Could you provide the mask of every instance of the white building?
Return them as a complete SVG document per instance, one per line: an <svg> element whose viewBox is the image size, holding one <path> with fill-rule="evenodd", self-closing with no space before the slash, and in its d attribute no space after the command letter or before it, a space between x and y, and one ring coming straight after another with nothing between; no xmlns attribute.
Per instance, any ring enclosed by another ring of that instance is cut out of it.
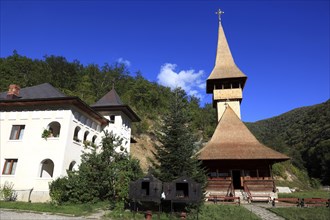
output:
<svg viewBox="0 0 330 220"><path fill-rule="evenodd" d="M125 140L123 145L129 153L130 148L131 122L140 121L138 117L128 106L123 104L114 89L106 95L91 107L77 97L70 97L60 92L49 84L45 84L20 89L18 85L10 85L8 92L0 93L0 160L1 170L0 183L2 187L6 181L14 184L14 189L17 193L17 200L24 201L40 202L49 200L49 182L61 176L65 176L68 170L77 169L80 163L84 140L100 144L104 130L115 133Z"/></svg>

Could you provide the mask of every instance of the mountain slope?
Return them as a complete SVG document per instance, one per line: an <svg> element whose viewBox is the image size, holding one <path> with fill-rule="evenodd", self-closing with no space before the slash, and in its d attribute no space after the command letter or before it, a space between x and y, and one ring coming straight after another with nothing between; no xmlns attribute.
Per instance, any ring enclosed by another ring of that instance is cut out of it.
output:
<svg viewBox="0 0 330 220"><path fill-rule="evenodd" d="M257 138L262 143L288 155L292 158L292 163L299 168L306 168L310 177L319 178L323 184L330 185L330 100L323 103L306 107L298 108L273 118L268 119L246 124L251 131Z"/></svg>

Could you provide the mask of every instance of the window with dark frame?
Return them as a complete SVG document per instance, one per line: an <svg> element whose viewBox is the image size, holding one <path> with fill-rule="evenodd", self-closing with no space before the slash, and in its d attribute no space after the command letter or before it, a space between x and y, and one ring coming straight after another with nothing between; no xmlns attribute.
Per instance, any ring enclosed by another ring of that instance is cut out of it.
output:
<svg viewBox="0 0 330 220"><path fill-rule="evenodd" d="M25 125L13 125L12 128L10 136L10 140L21 140L23 137L24 132L25 128Z"/></svg>
<svg viewBox="0 0 330 220"><path fill-rule="evenodd" d="M149 188L150 182L144 182L143 180L141 187L141 188L144 193L144 195L145 195L149 196Z"/></svg>
<svg viewBox="0 0 330 220"><path fill-rule="evenodd" d="M110 123L114 124L115 122L115 115L110 115Z"/></svg>
<svg viewBox="0 0 330 220"><path fill-rule="evenodd" d="M2 174L5 175L14 175L15 173L16 168L18 159L6 159L5 162Z"/></svg>
<svg viewBox="0 0 330 220"><path fill-rule="evenodd" d="M189 195L189 187L188 183L176 183L176 197L188 197Z"/></svg>

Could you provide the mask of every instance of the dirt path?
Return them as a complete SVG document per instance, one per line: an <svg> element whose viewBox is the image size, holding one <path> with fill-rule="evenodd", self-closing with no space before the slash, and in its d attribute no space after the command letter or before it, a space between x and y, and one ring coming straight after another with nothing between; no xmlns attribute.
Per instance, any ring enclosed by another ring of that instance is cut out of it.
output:
<svg viewBox="0 0 330 220"><path fill-rule="evenodd" d="M54 215L47 213L24 212L23 211L4 209L0 209L0 219L3 220L84 220L97 219L101 219L104 214L104 212L102 211L98 212L86 217L76 217L65 215Z"/></svg>

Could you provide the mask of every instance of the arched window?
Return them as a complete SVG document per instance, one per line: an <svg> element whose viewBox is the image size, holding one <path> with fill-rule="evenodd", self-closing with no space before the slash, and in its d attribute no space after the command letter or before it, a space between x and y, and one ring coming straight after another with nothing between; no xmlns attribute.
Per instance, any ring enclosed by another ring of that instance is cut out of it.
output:
<svg viewBox="0 0 330 220"><path fill-rule="evenodd" d="M92 142L94 145L97 138L97 136L95 134L92 139Z"/></svg>
<svg viewBox="0 0 330 220"><path fill-rule="evenodd" d="M47 129L49 132L49 136L47 137L59 137L60 133L61 126L59 122L55 121L51 122L50 124L48 124Z"/></svg>
<svg viewBox="0 0 330 220"><path fill-rule="evenodd" d="M72 161L69 166L69 169L67 170L72 171L76 170L76 162L74 161Z"/></svg>
<svg viewBox="0 0 330 220"><path fill-rule="evenodd" d="M54 165L53 161L49 159L46 159L42 161L40 165L41 169L40 167L40 177L43 178L49 178L53 177Z"/></svg>
<svg viewBox="0 0 330 220"><path fill-rule="evenodd" d="M85 131L83 141L86 141L89 134L89 131Z"/></svg>
<svg viewBox="0 0 330 220"><path fill-rule="evenodd" d="M74 133L73 140L77 142L78 142L82 141L78 138L80 137L78 136L81 129L79 126L77 126L74 131Z"/></svg>

